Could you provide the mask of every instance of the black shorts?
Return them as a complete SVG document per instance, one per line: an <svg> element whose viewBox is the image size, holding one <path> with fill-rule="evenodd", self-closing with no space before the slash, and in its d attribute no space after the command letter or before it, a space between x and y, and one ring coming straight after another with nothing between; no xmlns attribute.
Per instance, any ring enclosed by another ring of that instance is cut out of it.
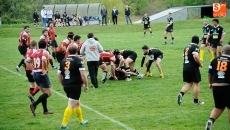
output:
<svg viewBox="0 0 230 130"><path fill-rule="evenodd" d="M26 70L26 75L29 82L35 82L33 76L32 74L31 76L32 71L30 70Z"/></svg>
<svg viewBox="0 0 230 130"><path fill-rule="evenodd" d="M34 19L34 22L37 23L38 21L38 19Z"/></svg>
<svg viewBox="0 0 230 130"><path fill-rule="evenodd" d="M173 32L173 27L167 27L166 30L166 32Z"/></svg>
<svg viewBox="0 0 230 130"><path fill-rule="evenodd" d="M163 54L159 55L158 58L157 56L155 60L154 58L154 61L158 59L157 58L161 59L162 61L163 57Z"/></svg>
<svg viewBox="0 0 230 130"><path fill-rule="evenodd" d="M192 82L199 83L201 80L201 76L199 68L198 67L196 68L191 68L184 70L183 71L183 81L188 83Z"/></svg>
<svg viewBox="0 0 230 130"><path fill-rule="evenodd" d="M58 52L56 52L56 58L59 64L65 57L65 54Z"/></svg>
<svg viewBox="0 0 230 130"><path fill-rule="evenodd" d="M57 40L52 40L51 45L53 48L57 48L58 46L57 42L55 41Z"/></svg>
<svg viewBox="0 0 230 130"><path fill-rule="evenodd" d="M103 64L105 64L105 62L100 59L99 62L99 66Z"/></svg>
<svg viewBox="0 0 230 130"><path fill-rule="evenodd" d="M219 43L212 42L211 46L212 44L212 48L217 48L217 46L222 46L222 44L218 42Z"/></svg>
<svg viewBox="0 0 230 130"><path fill-rule="evenodd" d="M144 30L151 28L150 27L150 25L146 24L144 24Z"/></svg>
<svg viewBox="0 0 230 130"><path fill-rule="evenodd" d="M213 86L213 90L212 93L213 91L213 96L215 104L215 107L220 109L224 109L226 106L229 110L230 108L230 86Z"/></svg>
<svg viewBox="0 0 230 130"><path fill-rule="evenodd" d="M34 72L34 75L33 76L36 83L39 87L46 88L50 88L51 87L51 83L49 78L47 74L43 76L42 74L41 76L42 72Z"/></svg>
<svg viewBox="0 0 230 130"><path fill-rule="evenodd" d="M18 46L18 49L21 55L25 56L27 52L27 47L23 46Z"/></svg>
<svg viewBox="0 0 230 130"><path fill-rule="evenodd" d="M79 100L81 93L81 85L77 85L73 86L64 86L64 90L66 94L69 99Z"/></svg>
<svg viewBox="0 0 230 130"><path fill-rule="evenodd" d="M126 59L129 58L133 60L133 62L135 62L137 57L137 54L134 52L133 54L128 56Z"/></svg>

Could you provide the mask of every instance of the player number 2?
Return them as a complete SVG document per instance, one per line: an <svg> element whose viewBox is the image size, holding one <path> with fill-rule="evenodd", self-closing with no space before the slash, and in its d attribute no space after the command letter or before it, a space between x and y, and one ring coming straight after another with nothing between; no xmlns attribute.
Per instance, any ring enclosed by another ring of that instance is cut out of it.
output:
<svg viewBox="0 0 230 130"><path fill-rule="evenodd" d="M228 62L224 61L218 61L217 68L216 70L219 71L225 72L227 69Z"/></svg>
<svg viewBox="0 0 230 130"><path fill-rule="evenodd" d="M69 70L70 66L70 61L66 61L65 64L65 68L63 69L68 70Z"/></svg>

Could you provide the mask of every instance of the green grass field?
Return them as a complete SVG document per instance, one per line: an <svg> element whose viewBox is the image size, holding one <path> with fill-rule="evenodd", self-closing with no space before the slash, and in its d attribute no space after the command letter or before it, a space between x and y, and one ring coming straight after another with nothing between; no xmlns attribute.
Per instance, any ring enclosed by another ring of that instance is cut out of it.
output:
<svg viewBox="0 0 230 130"><path fill-rule="evenodd" d="M154 63L151 68L154 77L145 77L142 79L133 78L133 82L119 81L108 81L106 85L99 84L100 89L90 89L88 93L82 92L81 98L83 114L84 119L89 119L89 124L85 126L80 126L75 115L73 114L68 124L72 130L80 129L85 130L121 130L125 129L134 130L203 130L206 122L209 117L210 113L214 106L212 94L208 87L207 77L207 73L209 62L209 56L206 49L205 54L204 67L200 69L202 76L200 99L206 104L198 106L193 104L193 95L191 90L185 95L181 107L177 103L177 95L181 88L185 84L182 80L182 61L183 48L190 43L191 37L194 35L202 36L202 20L194 20L190 21L182 21L174 23L175 44L161 45L164 41L163 34L166 23L151 23L154 37L152 39L148 31L145 40L143 37L143 29L142 25L126 25L122 23L116 26L112 25L106 26L63 27L55 28L59 37L57 40L59 44L70 30L82 37L82 41L86 39L87 33L92 32L97 36L104 49L128 49L136 51L139 54L136 62L136 68L139 69L142 57L142 53L141 46L146 45L160 49L164 54L164 58L162 62L162 66L165 78L161 79ZM0 27L0 37L1 41L0 54L0 130L52 130L59 129L63 116L63 112L67 105L67 101L63 90L57 79L56 70L50 70L49 74L52 84L53 92L52 96L48 99L48 108L55 114L46 116L42 114L43 110L40 104L36 110L36 117L33 116L29 108L29 99L27 98L29 85L22 67L21 68L21 73L16 72L15 67L22 58L17 49L19 35L24 25L4 26ZM230 130L230 126L227 119L227 112L225 111L221 117L215 122L213 130ZM229 33L229 19L220 19L220 24L224 27L227 33L224 44L230 42ZM31 24L31 35L33 40L38 40L41 35L42 29L34 29ZM100 73L97 79L101 79L101 69ZM40 92L34 97L39 98ZM168 42L171 40L168 34ZM141 72L144 73L145 69Z"/></svg>

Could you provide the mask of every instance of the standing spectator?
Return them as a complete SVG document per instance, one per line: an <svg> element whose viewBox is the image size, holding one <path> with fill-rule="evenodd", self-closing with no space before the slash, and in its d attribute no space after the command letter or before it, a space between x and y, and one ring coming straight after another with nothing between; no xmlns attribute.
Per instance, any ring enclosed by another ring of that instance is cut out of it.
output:
<svg viewBox="0 0 230 130"><path fill-rule="evenodd" d="M107 10L103 4L101 11L102 21L102 26L103 24L107 25Z"/></svg>
<svg viewBox="0 0 230 130"><path fill-rule="evenodd" d="M55 21L54 25L55 27L57 24L57 27L59 22L61 25L61 20L60 15L58 11L57 10L54 16Z"/></svg>
<svg viewBox="0 0 230 130"><path fill-rule="evenodd" d="M33 14L34 23L34 27L39 26L38 21L39 15L37 13L37 9L36 9Z"/></svg>
<svg viewBox="0 0 230 130"><path fill-rule="evenodd" d="M52 21L53 13L53 12L50 8L50 6L47 11L47 20L48 18L47 23L50 21Z"/></svg>
<svg viewBox="0 0 230 130"><path fill-rule="evenodd" d="M188 92L193 85L194 85L194 91L193 89L194 99L194 104L196 105L203 104L205 103L198 100L198 99L200 91L200 86L201 76L199 68L203 66L199 58L199 49L198 45L199 41L199 37L197 36L193 36L191 41L192 43L188 45L184 48L184 54L183 73L183 81L186 82L185 86L183 86L179 94L178 95L178 100L177 100L179 105L180 105L182 101L182 97Z"/></svg>
<svg viewBox="0 0 230 130"><path fill-rule="evenodd" d="M132 23L132 21L130 17L130 9L128 5L126 5L125 11L125 15L127 24L129 24L128 21L129 19L131 25Z"/></svg>
<svg viewBox="0 0 230 130"><path fill-rule="evenodd" d="M214 125L215 120L219 118L227 106L228 112L228 119L230 123L230 80L230 45L225 45L223 48L222 53L223 51L222 55L217 58L214 59L209 66L209 72L208 70L209 75L208 77L210 88L211 90L212 88L213 97L215 105L215 107L211 112L210 117L207 122L205 128L205 130L211 130L212 128L213 123Z"/></svg>
<svg viewBox="0 0 230 130"><path fill-rule="evenodd" d="M115 25L116 24L117 26L117 21L118 11L114 5L114 7L112 11L112 16L113 24Z"/></svg>
<svg viewBox="0 0 230 130"><path fill-rule="evenodd" d="M46 23L47 19L46 20L47 16L47 13L45 9L45 7L43 7L43 9L41 11L42 23L42 27L45 28L46 27Z"/></svg>
<svg viewBox="0 0 230 130"><path fill-rule="evenodd" d="M98 88L98 82L97 78L99 63L100 53L101 51L102 53L103 49L100 43L94 39L94 35L93 33L89 33L87 37L88 37L88 38L82 46L80 50L80 54L82 55L86 55L88 69L93 87Z"/></svg>
<svg viewBox="0 0 230 130"><path fill-rule="evenodd" d="M74 11L72 15L72 23L74 27L74 23L76 20L76 25L79 25L80 23L77 15L75 11Z"/></svg>

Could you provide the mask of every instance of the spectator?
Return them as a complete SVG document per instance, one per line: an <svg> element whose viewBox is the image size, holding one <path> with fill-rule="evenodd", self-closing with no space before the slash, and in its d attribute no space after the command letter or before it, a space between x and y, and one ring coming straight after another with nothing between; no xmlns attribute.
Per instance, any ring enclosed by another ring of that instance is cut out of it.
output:
<svg viewBox="0 0 230 130"><path fill-rule="evenodd" d="M61 21L60 15L58 11L57 10L54 16L55 25L54 23L55 27L57 23L57 27L59 22L60 25Z"/></svg>
<svg viewBox="0 0 230 130"><path fill-rule="evenodd" d="M103 24L107 25L107 10L103 4L101 11L102 21L102 26Z"/></svg>
<svg viewBox="0 0 230 130"><path fill-rule="evenodd" d="M42 10L41 10L42 24L42 28L45 28L46 26L47 17L47 13L45 9L45 8L44 6Z"/></svg>
<svg viewBox="0 0 230 130"><path fill-rule="evenodd" d="M87 37L88 37L88 38L82 46L80 50L80 54L82 55L86 55L88 70L90 75L91 81L92 84L94 88L98 88L98 82L97 77L99 64L100 52L104 51L103 50L103 49L100 43L94 39L94 35L93 33L89 33Z"/></svg>
<svg viewBox="0 0 230 130"><path fill-rule="evenodd" d="M114 7L112 11L112 16L113 24L115 25L116 24L117 26L117 21L118 11L114 5Z"/></svg>
<svg viewBox="0 0 230 130"><path fill-rule="evenodd" d="M50 21L52 21L53 13L53 12L50 8L50 6L47 11L47 20L48 18L47 23Z"/></svg>
<svg viewBox="0 0 230 130"><path fill-rule="evenodd" d="M74 11L72 15L72 24L74 25L75 20L76 21L76 25L79 25L80 24L79 19L75 11Z"/></svg>
<svg viewBox="0 0 230 130"><path fill-rule="evenodd" d="M64 12L63 17L63 22L62 20L63 26L67 26L66 25L67 22L68 26L70 26L69 19L69 17L66 12Z"/></svg>
<svg viewBox="0 0 230 130"><path fill-rule="evenodd" d="M129 19L131 25L132 23L132 21L130 17L130 9L128 5L126 5L125 11L125 15L127 24L129 24L128 21Z"/></svg>
<svg viewBox="0 0 230 130"><path fill-rule="evenodd" d="M34 23L34 27L35 27L39 26L38 21L39 15L37 13L37 9L36 9L33 14Z"/></svg>

